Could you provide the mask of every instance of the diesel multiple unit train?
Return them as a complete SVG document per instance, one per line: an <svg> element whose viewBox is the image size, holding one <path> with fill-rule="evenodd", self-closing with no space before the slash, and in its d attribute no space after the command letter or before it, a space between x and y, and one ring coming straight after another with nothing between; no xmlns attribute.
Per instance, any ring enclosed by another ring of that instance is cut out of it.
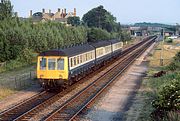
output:
<svg viewBox="0 0 180 121"><path fill-rule="evenodd" d="M40 53L38 57L37 70L37 77L44 88L51 88L60 86L66 84L71 85L73 81L77 81L80 78L84 76L90 71L94 70L95 69L109 60L113 58L115 58L121 53L123 45L123 42L122 42L118 40L109 40L107 41L101 41L94 43L88 43L68 48L63 49L51 50Z"/></svg>

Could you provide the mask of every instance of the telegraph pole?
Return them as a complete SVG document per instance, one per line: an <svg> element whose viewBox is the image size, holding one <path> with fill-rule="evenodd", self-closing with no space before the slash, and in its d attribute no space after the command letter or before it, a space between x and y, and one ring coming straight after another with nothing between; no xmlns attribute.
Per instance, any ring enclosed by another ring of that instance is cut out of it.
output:
<svg viewBox="0 0 180 121"><path fill-rule="evenodd" d="M162 38L161 47L160 60L160 66L163 66L163 57L164 45L163 47L164 43L164 29L162 29Z"/></svg>

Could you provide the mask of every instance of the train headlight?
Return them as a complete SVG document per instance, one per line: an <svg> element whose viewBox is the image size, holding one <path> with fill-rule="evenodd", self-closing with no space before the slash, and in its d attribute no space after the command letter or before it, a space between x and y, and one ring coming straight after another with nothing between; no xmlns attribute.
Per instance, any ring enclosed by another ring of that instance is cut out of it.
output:
<svg viewBox="0 0 180 121"><path fill-rule="evenodd" d="M44 77L44 75L40 75L40 78Z"/></svg>
<svg viewBox="0 0 180 121"><path fill-rule="evenodd" d="M63 78L63 77L60 73L59 78Z"/></svg>

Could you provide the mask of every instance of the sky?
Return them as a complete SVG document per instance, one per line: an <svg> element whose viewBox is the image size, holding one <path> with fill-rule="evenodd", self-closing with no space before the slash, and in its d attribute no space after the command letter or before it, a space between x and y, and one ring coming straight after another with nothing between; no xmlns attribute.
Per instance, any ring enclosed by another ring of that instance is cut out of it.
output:
<svg viewBox="0 0 180 121"><path fill-rule="evenodd" d="M14 11L17 12L19 16L24 17L28 17L29 15L29 11L33 9L33 13L35 12L42 11L42 8L45 8L48 13L49 8L50 10L55 13L56 12L58 8L66 8L67 12L72 11L75 7L77 10L77 15L81 17L90 10L100 5L103 5L106 10L107 10L117 18L117 22L119 22L122 24L131 24L139 22L148 22L157 23L174 24L179 23L180 25L180 0L11 0L11 2L14 7Z"/></svg>

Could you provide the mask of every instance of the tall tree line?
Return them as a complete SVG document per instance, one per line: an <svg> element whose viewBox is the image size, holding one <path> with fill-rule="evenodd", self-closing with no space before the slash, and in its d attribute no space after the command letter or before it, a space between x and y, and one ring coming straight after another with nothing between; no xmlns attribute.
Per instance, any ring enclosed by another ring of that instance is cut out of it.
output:
<svg viewBox="0 0 180 121"><path fill-rule="evenodd" d="M37 53L41 52L45 50L62 48L74 45L81 43L85 43L88 41L106 40L114 38L123 38L124 34L121 31L120 24L115 22L115 18L101 6L95 9L95 14L97 9L101 11L97 14L102 14L100 23L96 23L94 25L91 23L87 23L85 18L89 17L85 14L83 18L83 22L80 22L78 17L74 18L70 18L68 21L69 23L73 23L72 26L67 26L58 22L49 21L47 22L41 22L34 24L32 19L22 20L13 15L13 7L9 0L1 0L0 7L0 62L17 59L17 58L24 61L31 62L31 55L33 51ZM98 20L96 22L99 20L99 18L94 18L94 20ZM88 26L85 24L86 23L88 24ZM93 17L92 20L93 22Z"/></svg>
<svg viewBox="0 0 180 121"><path fill-rule="evenodd" d="M18 20L18 18L13 18L15 19L1 21L0 26L0 60L1 62L6 60L15 59L16 59L19 54L20 56L24 49L32 50L35 52L40 52L46 50L52 49L56 49L69 46L70 45L74 45L78 43L85 43L87 39L87 33L85 28L81 26L75 27L67 27L64 25L60 23L54 22L47 22L43 23L33 24L31 20L21 21Z"/></svg>

